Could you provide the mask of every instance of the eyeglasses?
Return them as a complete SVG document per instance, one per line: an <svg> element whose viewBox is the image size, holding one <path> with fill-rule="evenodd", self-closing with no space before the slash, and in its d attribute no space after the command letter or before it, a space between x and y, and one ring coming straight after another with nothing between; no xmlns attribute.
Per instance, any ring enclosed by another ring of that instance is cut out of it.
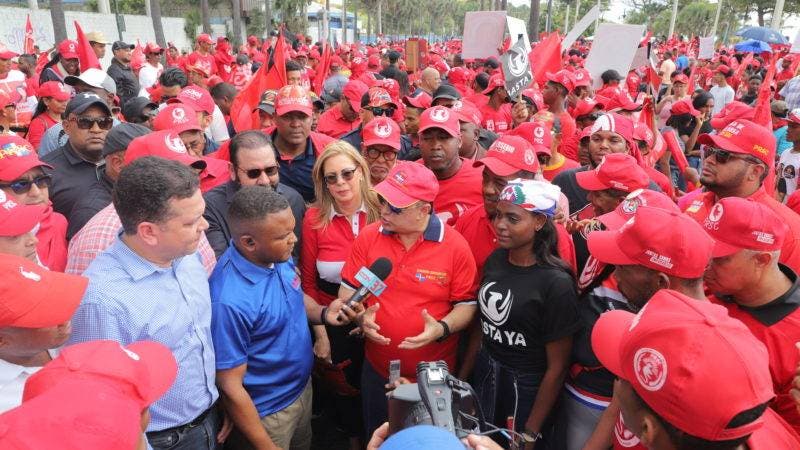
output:
<svg viewBox="0 0 800 450"><path fill-rule="evenodd" d="M397 152L393 150L381 151L377 149L373 148L369 148L366 152L367 157L374 160L382 155L384 159L388 162L396 160L397 156Z"/></svg>
<svg viewBox="0 0 800 450"><path fill-rule="evenodd" d="M340 176L344 181L348 181L352 180L354 176L357 169L355 168L351 168L347 169L343 169L340 173L333 173L324 175L324 179L328 185L333 185L337 183Z"/></svg>
<svg viewBox="0 0 800 450"><path fill-rule="evenodd" d="M368 108L366 108L370 111L376 116L384 116L389 117L393 116L395 112L395 108L391 108L372 107Z"/></svg>
<svg viewBox="0 0 800 450"><path fill-rule="evenodd" d="M747 162L757 164L762 162L756 159L749 155L744 155L735 153L717 148L711 147L706 147L705 152L705 160L714 155L716 161L721 164L726 164L732 159L741 159Z"/></svg>
<svg viewBox="0 0 800 450"><path fill-rule="evenodd" d="M271 177L277 175L279 170L277 165L275 166L271 166L264 168L258 168L243 170L245 169L238 168L236 169L241 171L246 174L248 178L252 179L256 179L260 177L263 172L267 177Z"/></svg>
<svg viewBox="0 0 800 450"><path fill-rule="evenodd" d="M45 174L36 177L30 180L17 180L7 184L0 184L0 188L9 188L16 194L24 194L28 193L34 184L40 189L49 188L52 182L52 176Z"/></svg>
<svg viewBox="0 0 800 450"><path fill-rule="evenodd" d="M387 206L389 210L392 214L398 215L403 213L406 210L414 206L417 203L415 203L404 208L399 208L394 206L381 196L379 196L379 201L382 206Z"/></svg>
<svg viewBox="0 0 800 450"><path fill-rule="evenodd" d="M71 117L70 120L75 122L79 129L85 130L89 130L93 128L96 123L101 130L108 130L112 128L113 124L113 119L110 117L102 117L98 118L84 117Z"/></svg>

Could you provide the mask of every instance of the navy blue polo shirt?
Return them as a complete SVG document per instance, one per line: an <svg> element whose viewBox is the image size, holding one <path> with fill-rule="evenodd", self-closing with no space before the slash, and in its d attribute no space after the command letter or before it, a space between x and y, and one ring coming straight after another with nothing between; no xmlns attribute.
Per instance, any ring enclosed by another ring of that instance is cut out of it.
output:
<svg viewBox="0 0 800 450"><path fill-rule="evenodd" d="M277 148L275 148L275 154L279 167L280 182L298 191L306 202L311 203L315 200L314 185L312 178L312 170L316 160L314 149L311 138L308 136L306 149L304 153L296 156L292 159L287 159L278 152ZM277 131L276 129L271 136L273 142L275 142Z"/></svg>
<svg viewBox="0 0 800 450"><path fill-rule="evenodd" d="M247 364L244 385L261 417L283 410L294 402L304 390L309 379L313 364L312 346L299 278L291 261L276 263L269 269L247 261L232 243L219 260L209 280L212 305L211 330L216 356L216 370L225 370Z"/></svg>

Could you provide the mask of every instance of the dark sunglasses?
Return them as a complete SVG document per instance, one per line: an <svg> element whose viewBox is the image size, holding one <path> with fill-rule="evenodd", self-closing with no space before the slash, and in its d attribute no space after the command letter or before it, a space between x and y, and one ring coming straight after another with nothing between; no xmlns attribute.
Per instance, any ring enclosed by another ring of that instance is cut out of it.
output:
<svg viewBox="0 0 800 450"><path fill-rule="evenodd" d="M73 117L69 120L76 122L79 129L85 130L89 130L93 128L96 123L101 130L108 130L112 128L113 124L113 119L110 117L93 118L89 117Z"/></svg>
<svg viewBox="0 0 800 450"><path fill-rule="evenodd" d="M17 180L7 184L0 184L0 188L9 188L16 194L23 194L28 193L34 184L40 189L46 188L50 188L52 181L52 176L44 174L29 180Z"/></svg>
<svg viewBox="0 0 800 450"><path fill-rule="evenodd" d="M706 159L714 155L716 161L721 164L726 164L732 159L741 159L747 162L752 163L760 163L760 161L756 159L749 155L744 155L735 153L717 148L710 147L706 147L704 152L705 152L704 158Z"/></svg>
<svg viewBox="0 0 800 450"><path fill-rule="evenodd" d="M394 108L371 107L367 109L369 110L376 116L384 116L389 117L393 116L395 112L395 108Z"/></svg>
<svg viewBox="0 0 800 450"><path fill-rule="evenodd" d="M252 179L256 179L260 177L262 173L266 174L268 178L277 175L279 170L278 166L270 166L265 168L257 168L245 170L239 169L246 174L248 178Z"/></svg>
<svg viewBox="0 0 800 450"><path fill-rule="evenodd" d="M396 160L397 156L397 152L391 150L385 151L381 151L374 148L370 148L366 150L366 154L369 158L374 160L378 158L381 154L385 160L390 162Z"/></svg>
<svg viewBox="0 0 800 450"><path fill-rule="evenodd" d="M394 206L390 203L384 198L380 196L378 197L381 205L383 205L387 206L390 212L396 215L402 214L405 210L409 208L414 205L411 205L404 208L399 208Z"/></svg>
<svg viewBox="0 0 800 450"><path fill-rule="evenodd" d="M357 168L350 168L348 169L344 169L339 173L333 173L324 175L324 179L328 185L333 185L337 183L340 176L344 181L348 181L352 180L356 172Z"/></svg>
<svg viewBox="0 0 800 450"><path fill-rule="evenodd" d="M602 115L599 113L589 113L591 114L582 115L577 117L576 120L588 120L595 121Z"/></svg>

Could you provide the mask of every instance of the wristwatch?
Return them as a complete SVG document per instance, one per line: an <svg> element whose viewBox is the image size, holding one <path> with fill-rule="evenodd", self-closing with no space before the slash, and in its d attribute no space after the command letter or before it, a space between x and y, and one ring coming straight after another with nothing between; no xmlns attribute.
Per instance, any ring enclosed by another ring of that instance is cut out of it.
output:
<svg viewBox="0 0 800 450"><path fill-rule="evenodd" d="M440 343L447 339L450 335L451 334L450 329L448 325L445 321L441 320L436 321L443 326L443 335L435 340L438 343Z"/></svg>

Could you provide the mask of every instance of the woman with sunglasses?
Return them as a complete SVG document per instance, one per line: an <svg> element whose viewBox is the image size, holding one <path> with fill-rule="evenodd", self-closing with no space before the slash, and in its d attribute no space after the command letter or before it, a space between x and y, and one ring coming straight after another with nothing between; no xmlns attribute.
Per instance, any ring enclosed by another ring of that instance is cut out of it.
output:
<svg viewBox="0 0 800 450"><path fill-rule="evenodd" d="M42 170L46 167L52 169L52 167L40 161L33 147L25 140L17 136L0 136L0 152L3 156L0 160L0 188L6 196L13 198L20 204L46 206L36 233L38 241L36 248L39 263L54 271L63 272L66 266L67 256L67 243L66 239L67 221L64 216L53 211L52 205L49 199L49 190L51 183L51 177Z"/></svg>
<svg viewBox="0 0 800 450"><path fill-rule="evenodd" d="M505 424L508 417L513 417L515 430L546 441L551 439L546 424L559 396L569 366L573 336L581 327L577 306L577 292L571 268L557 254L557 233L553 219L560 194L558 187L546 182L527 179L516 179L509 182L500 195L492 225L497 236L498 249L491 254L485 263L481 285L477 298L480 312L479 319L483 336L473 375L473 383L487 421L497 424Z"/></svg>
<svg viewBox="0 0 800 450"><path fill-rule="evenodd" d="M307 211L303 221L301 259L302 290L321 305L326 305L336 299L341 281L341 269L355 239L362 228L379 219L379 205L375 194L372 190L367 162L352 146L342 141L336 141L326 147L315 163L312 172L315 189L316 202ZM325 365L325 373L339 377L340 383L333 383L332 401L333 411L339 427L345 430L350 438L351 448L359 448L363 427L361 420L361 399L356 394L360 384L361 365L363 358L363 342L349 335L350 327L327 327L320 325L314 327L315 341L314 352L318 359L317 364Z"/></svg>
<svg viewBox="0 0 800 450"><path fill-rule="evenodd" d="M49 81L39 86L36 94L39 100L32 117L25 137L34 149L38 149L40 143L45 132L54 125L60 123L67 104L71 97L71 89L67 87L62 83L58 81Z"/></svg>

